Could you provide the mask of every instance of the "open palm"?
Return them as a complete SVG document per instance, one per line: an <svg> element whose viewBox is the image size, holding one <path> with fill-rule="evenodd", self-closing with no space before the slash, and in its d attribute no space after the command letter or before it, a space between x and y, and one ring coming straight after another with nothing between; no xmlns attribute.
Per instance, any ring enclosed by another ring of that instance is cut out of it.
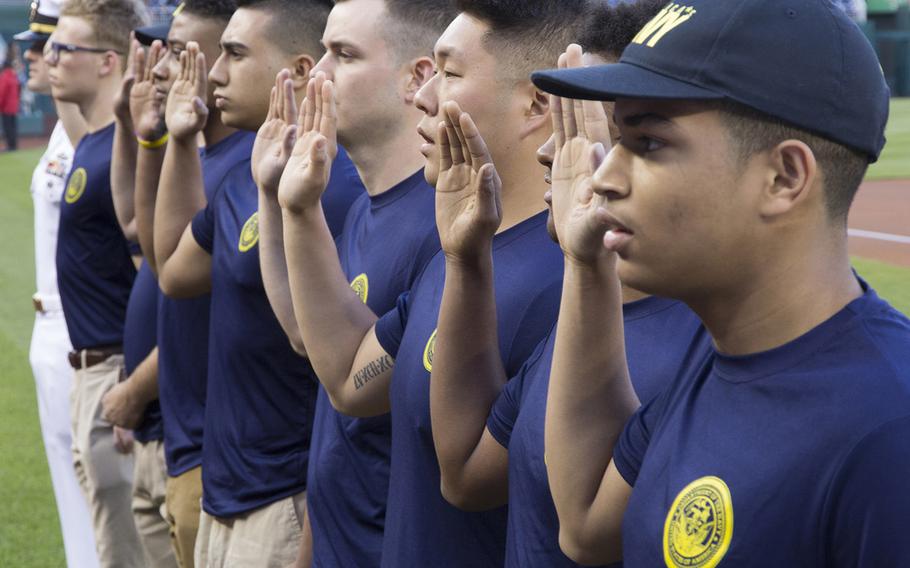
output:
<svg viewBox="0 0 910 568"><path fill-rule="evenodd" d="M437 143L440 159L439 173L436 185L436 219L442 247L447 255L457 257L468 257L487 251L503 217L500 199L501 183L485 143L471 117L460 109L457 103L450 101L443 108L444 123L440 124L437 134Z"/></svg>
<svg viewBox="0 0 910 568"><path fill-rule="evenodd" d="M259 188L271 194L277 194L282 174L289 160L295 144L297 126L295 122L297 115L297 108L292 83L289 78L290 74L287 70L283 70L276 76L276 84L271 93L269 111L265 121L258 131L252 152L252 160L251 164L254 180Z"/></svg>
<svg viewBox="0 0 910 568"><path fill-rule="evenodd" d="M307 95L302 106L297 126L298 137L292 151L280 180L278 197L281 207L295 213L316 205L327 187L332 163L337 155L337 122L333 84L325 78L324 73L319 73L307 84Z"/></svg>
<svg viewBox="0 0 910 568"><path fill-rule="evenodd" d="M167 127L172 137L182 139L196 136L204 128L208 115L208 110L205 104L207 89L207 71L204 54L200 51L197 42L188 42L186 49L180 55L181 69L168 97L165 116Z"/></svg>
<svg viewBox="0 0 910 568"><path fill-rule="evenodd" d="M166 130L161 104L156 98L156 90L152 71L163 55L163 45L159 40L155 40L149 48L147 56L141 48L135 52L132 62L131 74L134 80L129 96L129 102L130 114L138 137L145 140L155 140L161 137Z"/></svg>

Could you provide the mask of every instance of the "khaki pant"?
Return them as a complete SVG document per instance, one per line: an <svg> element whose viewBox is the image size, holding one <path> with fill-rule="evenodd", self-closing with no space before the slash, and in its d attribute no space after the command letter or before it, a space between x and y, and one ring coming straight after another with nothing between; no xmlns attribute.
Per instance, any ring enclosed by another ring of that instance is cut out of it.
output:
<svg viewBox="0 0 910 568"><path fill-rule="evenodd" d="M132 510L134 519L147 560L148 566L158 568L177 568L177 564L170 540L166 508L166 468L164 456L164 447L162 441L150 441L144 444L137 442L134 446L135 465L132 500Z"/></svg>
<svg viewBox="0 0 910 568"><path fill-rule="evenodd" d="M195 561L197 568L238 568L245 567L268 568L286 568L296 560L300 546L302 523L305 506L305 491L232 519L218 519L202 511L196 544Z"/></svg>
<svg viewBox="0 0 910 568"><path fill-rule="evenodd" d="M167 520L170 527L170 535L178 564L182 568L194 568L194 549L200 521L202 490L201 467L196 467L185 472L176 477L168 477L166 490Z"/></svg>
<svg viewBox="0 0 910 568"><path fill-rule="evenodd" d="M131 510L133 456L119 453L114 447L113 426L101 418L101 400L104 394L117 383L123 371L123 355L113 355L103 362L88 368L76 371L71 396L71 414L73 434L73 459L77 478L89 505L100 566L107 568L124 568L143 567L145 563Z"/></svg>

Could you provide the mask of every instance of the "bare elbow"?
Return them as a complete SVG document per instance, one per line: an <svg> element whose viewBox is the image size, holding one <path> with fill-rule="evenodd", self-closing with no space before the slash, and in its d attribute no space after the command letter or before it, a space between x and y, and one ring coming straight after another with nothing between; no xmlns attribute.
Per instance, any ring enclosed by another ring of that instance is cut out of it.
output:
<svg viewBox="0 0 910 568"><path fill-rule="evenodd" d="M559 544L563 553L573 561L581 565L602 565L615 563L622 560L621 547L610 545L610 539L603 539L584 534L581 530L575 530L561 523L559 533Z"/></svg>
<svg viewBox="0 0 910 568"><path fill-rule="evenodd" d="M289 335L288 337L291 346L294 352L301 357L308 358L306 348L302 340L299 336Z"/></svg>
<svg viewBox="0 0 910 568"><path fill-rule="evenodd" d="M159 287L165 296L174 299L183 299L191 296L181 284L180 278L173 275L165 267L159 266L158 281Z"/></svg>
<svg viewBox="0 0 910 568"><path fill-rule="evenodd" d="M469 483L456 481L443 474L441 478L440 488L443 498L449 503L460 510L468 512L480 512L490 510L506 504L506 500L496 499L488 492L477 486Z"/></svg>

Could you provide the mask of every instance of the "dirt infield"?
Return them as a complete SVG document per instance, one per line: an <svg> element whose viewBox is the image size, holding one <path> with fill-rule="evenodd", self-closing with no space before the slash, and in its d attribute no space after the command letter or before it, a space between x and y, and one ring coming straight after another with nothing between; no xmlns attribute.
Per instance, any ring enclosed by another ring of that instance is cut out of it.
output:
<svg viewBox="0 0 910 568"><path fill-rule="evenodd" d="M863 184L858 193L850 214L848 226L850 230L849 246L851 254L902 266L910 267L910 180L897 180L893 181L870 181Z"/></svg>

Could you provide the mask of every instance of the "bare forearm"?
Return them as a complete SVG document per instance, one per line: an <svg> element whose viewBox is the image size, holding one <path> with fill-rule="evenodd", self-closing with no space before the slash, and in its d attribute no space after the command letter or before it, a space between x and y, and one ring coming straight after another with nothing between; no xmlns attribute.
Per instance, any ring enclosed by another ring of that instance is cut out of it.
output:
<svg viewBox="0 0 910 568"><path fill-rule="evenodd" d="M115 123L115 129L111 161L110 178L112 197L116 216L126 239L134 242L136 235L134 200L136 164L137 160L137 144L131 122L117 119Z"/></svg>
<svg viewBox="0 0 910 568"><path fill-rule="evenodd" d="M499 348L492 257L488 250L482 257L468 263L447 259L445 284L441 305L430 391L431 415L434 441L442 476L443 492L447 497L494 490L500 487L479 487L478 481L484 480L484 476L473 473L472 458L479 445L491 407L507 379Z"/></svg>
<svg viewBox="0 0 910 568"><path fill-rule="evenodd" d="M200 160L194 136L188 139L172 138L167 145L159 183L153 223L154 231L154 250L158 271L164 270L167 262L176 249L184 230L198 211L205 207L205 198Z"/></svg>
<svg viewBox="0 0 910 568"><path fill-rule="evenodd" d="M303 355L305 350L299 327L295 315L289 286L287 261L285 257L282 213L276 197L270 196L264 191L259 190L259 248L262 277L265 290L273 311L295 350Z"/></svg>
<svg viewBox="0 0 910 568"><path fill-rule="evenodd" d="M601 537L604 542L617 536L623 511L617 509L627 496L614 491L618 485L605 483L605 475L611 462L614 445L625 423L639 404L629 379L625 355L620 285L611 260L594 267L580 266L567 258L547 404L545 430L546 461L550 487L560 520L562 535L572 542L591 543Z"/></svg>
<svg viewBox="0 0 910 568"><path fill-rule="evenodd" d="M339 398L353 370L354 361L361 344L377 317L351 290L340 264L335 245L320 205L297 214L283 210L284 240L291 299L295 316L312 365L332 398Z"/></svg>
<svg viewBox="0 0 910 568"><path fill-rule="evenodd" d="M155 148L139 148L137 158L135 177L135 194L134 198L135 216L135 221L138 238L145 260L153 272L157 275L157 266L155 262L154 245L154 226L155 210L159 180L161 175L166 145Z"/></svg>
<svg viewBox="0 0 910 568"><path fill-rule="evenodd" d="M135 370L129 378L133 392L137 399L147 404L158 399L158 349L156 346Z"/></svg>

